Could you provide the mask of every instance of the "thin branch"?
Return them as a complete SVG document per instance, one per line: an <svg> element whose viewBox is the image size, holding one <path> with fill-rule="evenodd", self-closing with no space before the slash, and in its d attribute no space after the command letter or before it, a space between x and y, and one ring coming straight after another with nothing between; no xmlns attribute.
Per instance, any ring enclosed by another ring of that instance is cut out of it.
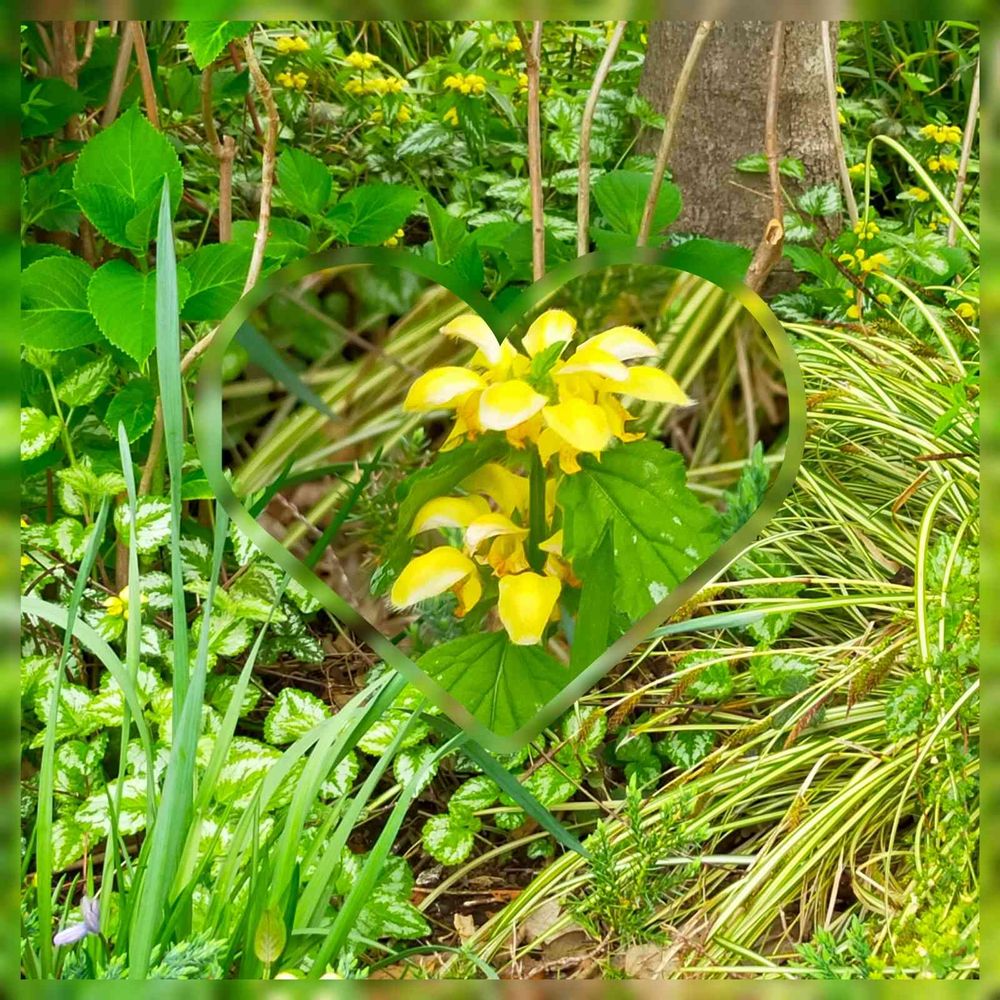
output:
<svg viewBox="0 0 1000 1000"><path fill-rule="evenodd" d="M231 239L232 225L232 176L235 153L235 143L232 137L226 136L220 140L215 124L212 106L212 79L213 69L210 64L203 72L201 80L201 106L204 129L210 149L219 162L219 242L227 242Z"/></svg>
<svg viewBox="0 0 1000 1000"><path fill-rule="evenodd" d="M676 83L656 158L651 182L644 209L636 246L645 246L649 240L656 205L665 174L677 123L681 113L691 78L697 66L702 49L715 22L708 20L699 22Z"/></svg>
<svg viewBox="0 0 1000 1000"><path fill-rule="evenodd" d="M955 191L952 204L956 213L960 213L964 188L967 181L967 171L975 136L980 102L980 61L977 57L975 73L961 151ZM955 246L957 235L957 226L952 220L949 224L947 241L949 246Z"/></svg>
<svg viewBox="0 0 1000 1000"><path fill-rule="evenodd" d="M515 28L525 54L526 72L528 83L528 133L527 138L529 175L531 194L532 254L534 280L539 280L544 274L545 244L542 179L540 101L540 66L542 21L534 21L531 39L527 39L523 28L519 22L515 22Z"/></svg>
<svg viewBox="0 0 1000 1000"><path fill-rule="evenodd" d="M251 119L257 139L262 143L264 142L264 133L260 122L255 103L253 99L252 94L248 91L245 99L245 103ZM239 56L238 48L234 42L230 42L228 46L233 65L237 73L242 72L242 62Z"/></svg>
<svg viewBox="0 0 1000 1000"><path fill-rule="evenodd" d="M131 56L133 44L132 32L124 31L120 33L118 51L107 101L102 114L101 125L106 128L116 119L125 87Z"/></svg>
<svg viewBox="0 0 1000 1000"><path fill-rule="evenodd" d="M843 144L837 104L836 77L833 59L833 51L829 21L821 21L821 34L830 118L831 129L845 201L852 226L857 224L859 216Z"/></svg>
<svg viewBox="0 0 1000 1000"><path fill-rule="evenodd" d="M769 76L765 116L765 145L772 205L772 217L768 223L747 272L746 285L757 292L762 288L768 275L781 257L784 237L782 189L780 175L780 147L778 133L778 116L781 79L784 60L784 45L785 25L784 21L775 21L769 63Z"/></svg>
<svg viewBox="0 0 1000 1000"><path fill-rule="evenodd" d="M581 123L579 157L578 205L577 209L578 229L578 255L582 256L589 251L590 178L590 141L593 122L601 90L607 78L613 61L627 26L628 21L618 21L609 40L603 57L596 72L584 110Z"/></svg>
<svg viewBox="0 0 1000 1000"><path fill-rule="evenodd" d="M160 126L154 83L143 30L140 21L129 21L129 27L133 42L143 93L147 116L150 122L158 130Z"/></svg>

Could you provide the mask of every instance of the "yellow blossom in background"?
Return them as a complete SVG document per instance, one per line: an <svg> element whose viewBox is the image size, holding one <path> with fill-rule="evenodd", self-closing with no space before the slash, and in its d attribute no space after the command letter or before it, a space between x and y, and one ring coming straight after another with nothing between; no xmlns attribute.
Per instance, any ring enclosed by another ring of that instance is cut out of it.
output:
<svg viewBox="0 0 1000 1000"><path fill-rule="evenodd" d="M920 134L926 138L932 139L939 144L959 144L962 139L962 134L961 129L957 126L949 124L941 125L933 123L929 123L921 128Z"/></svg>
<svg viewBox="0 0 1000 1000"><path fill-rule="evenodd" d="M103 603L107 614L112 617L121 617L127 620L129 616L128 601L128 593L129 589L126 585L117 595L108 596ZM148 602L145 594L141 594L140 599L140 605L144 605Z"/></svg>
<svg viewBox="0 0 1000 1000"><path fill-rule="evenodd" d="M837 114L838 124L842 125L846 125L847 121L846 117L842 111L838 109Z"/></svg>
<svg viewBox="0 0 1000 1000"><path fill-rule="evenodd" d="M514 35L506 42L505 47L508 53L515 53L521 51L522 45L520 38L516 35Z"/></svg>
<svg viewBox="0 0 1000 1000"><path fill-rule="evenodd" d="M345 84L345 91L354 96L360 96L366 93L365 81L358 77L351 77Z"/></svg>
<svg viewBox="0 0 1000 1000"><path fill-rule="evenodd" d="M443 116L444 121L454 126L458 124L458 115L456 107L453 107L447 110Z"/></svg>
<svg viewBox="0 0 1000 1000"><path fill-rule="evenodd" d="M928 167L931 172L956 173L958 168L958 161L955 157L945 154L938 156L931 157L928 161Z"/></svg>
<svg viewBox="0 0 1000 1000"><path fill-rule="evenodd" d="M400 123L406 123L410 121L412 117L412 113L410 107L404 104L398 110L396 114L396 121Z"/></svg>
<svg viewBox="0 0 1000 1000"><path fill-rule="evenodd" d="M481 95L485 93L486 85L485 78L477 74L459 74L450 75L444 79L444 87L466 95Z"/></svg>
<svg viewBox="0 0 1000 1000"><path fill-rule="evenodd" d="M955 307L955 312L959 317L968 322L973 322L976 318L976 311L975 306L971 303L966 301L959 304Z"/></svg>
<svg viewBox="0 0 1000 1000"><path fill-rule="evenodd" d="M870 240L880 232L880 227L873 221L860 220L854 225L853 230L860 241Z"/></svg>
<svg viewBox="0 0 1000 1000"><path fill-rule="evenodd" d="M920 202L925 202L929 200L930 196L929 192L922 188L915 186L911 186L904 193L914 200Z"/></svg>
<svg viewBox="0 0 1000 1000"><path fill-rule="evenodd" d="M304 90L308 83L308 76L302 72L297 72L293 75L286 71L276 74L275 80L278 84L287 89L294 89L300 91Z"/></svg>
<svg viewBox="0 0 1000 1000"><path fill-rule="evenodd" d="M850 306L847 310L847 316L852 319L857 320L861 319L861 311L858 305L856 304Z"/></svg>
<svg viewBox="0 0 1000 1000"><path fill-rule="evenodd" d="M892 300L890 295L886 293L879 293L876 297L877 301L884 306L888 306L892 304Z"/></svg>
<svg viewBox="0 0 1000 1000"><path fill-rule="evenodd" d="M856 177L863 176L866 170L865 163L860 162L852 165L847 169L851 177Z"/></svg>
<svg viewBox="0 0 1000 1000"><path fill-rule="evenodd" d="M526 73L520 72L518 75L518 85L519 91L523 92L527 91L528 87L528 78Z"/></svg>
<svg viewBox="0 0 1000 1000"><path fill-rule="evenodd" d="M876 272L884 268L889 262L889 258L883 253L877 252L860 261L860 265L861 271L865 273Z"/></svg>
<svg viewBox="0 0 1000 1000"><path fill-rule="evenodd" d="M404 238L405 234L404 229L397 229L393 236L386 240L383 245L387 247L394 247L399 244L400 240Z"/></svg>
<svg viewBox="0 0 1000 1000"><path fill-rule="evenodd" d="M376 54L354 51L345 56L345 62L356 69L365 70L371 69L375 65L381 61Z"/></svg>
<svg viewBox="0 0 1000 1000"><path fill-rule="evenodd" d="M276 48L278 52L282 54L299 53L308 50L310 46L306 39L296 36L289 36L285 35L278 38L276 42Z"/></svg>
<svg viewBox="0 0 1000 1000"><path fill-rule="evenodd" d="M836 87L836 93L841 96L845 96L846 92L845 88L841 85L837 84Z"/></svg>

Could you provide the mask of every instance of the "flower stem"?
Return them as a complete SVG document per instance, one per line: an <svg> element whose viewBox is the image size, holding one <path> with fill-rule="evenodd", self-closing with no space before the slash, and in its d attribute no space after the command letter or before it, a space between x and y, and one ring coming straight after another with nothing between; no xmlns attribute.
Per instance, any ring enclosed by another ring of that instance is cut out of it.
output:
<svg viewBox="0 0 1000 1000"><path fill-rule="evenodd" d="M546 520L546 481L545 470L538 453L536 449L532 453L529 478L529 520L528 561L534 571L540 572L544 561L544 554L539 547L548 535Z"/></svg>

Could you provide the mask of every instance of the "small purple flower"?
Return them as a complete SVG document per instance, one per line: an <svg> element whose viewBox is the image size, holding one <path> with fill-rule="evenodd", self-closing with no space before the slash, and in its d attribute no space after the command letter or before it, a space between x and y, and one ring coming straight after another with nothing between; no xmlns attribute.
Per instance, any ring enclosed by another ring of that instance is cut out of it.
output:
<svg viewBox="0 0 1000 1000"><path fill-rule="evenodd" d="M53 937L53 945L57 947L69 945L78 942L90 934L100 934L100 916L98 899L83 895L80 905L81 913L83 918L82 922L66 926Z"/></svg>

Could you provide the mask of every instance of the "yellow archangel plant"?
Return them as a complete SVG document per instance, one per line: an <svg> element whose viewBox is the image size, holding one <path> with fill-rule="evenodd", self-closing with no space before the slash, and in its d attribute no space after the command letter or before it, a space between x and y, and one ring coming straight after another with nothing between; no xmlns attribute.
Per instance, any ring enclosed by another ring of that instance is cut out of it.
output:
<svg viewBox="0 0 1000 1000"><path fill-rule="evenodd" d="M495 595L498 618L514 645L540 644L551 621L558 619L561 589L581 586L562 550L562 513L557 502L559 483L581 471L580 455L600 456L619 442L637 441L643 434L626 429L633 417L620 397L677 406L691 402L676 381L660 368L640 363L657 355L655 342L634 327L617 326L588 338L573 349L578 323L568 312L552 308L536 318L523 337L521 352L509 340L499 341L484 320L474 314L461 315L443 327L442 334L469 342L477 349L467 365L433 368L415 380L403 403L405 410L421 412L453 411L455 420L441 451L493 434L502 441L505 461L488 461L461 481L462 495L434 497L418 509L409 532L411 537L434 531L443 533L447 542L414 557L403 567L390 592L390 601L401 609L450 591L457 597L456 616L464 617L489 593Z"/></svg>

